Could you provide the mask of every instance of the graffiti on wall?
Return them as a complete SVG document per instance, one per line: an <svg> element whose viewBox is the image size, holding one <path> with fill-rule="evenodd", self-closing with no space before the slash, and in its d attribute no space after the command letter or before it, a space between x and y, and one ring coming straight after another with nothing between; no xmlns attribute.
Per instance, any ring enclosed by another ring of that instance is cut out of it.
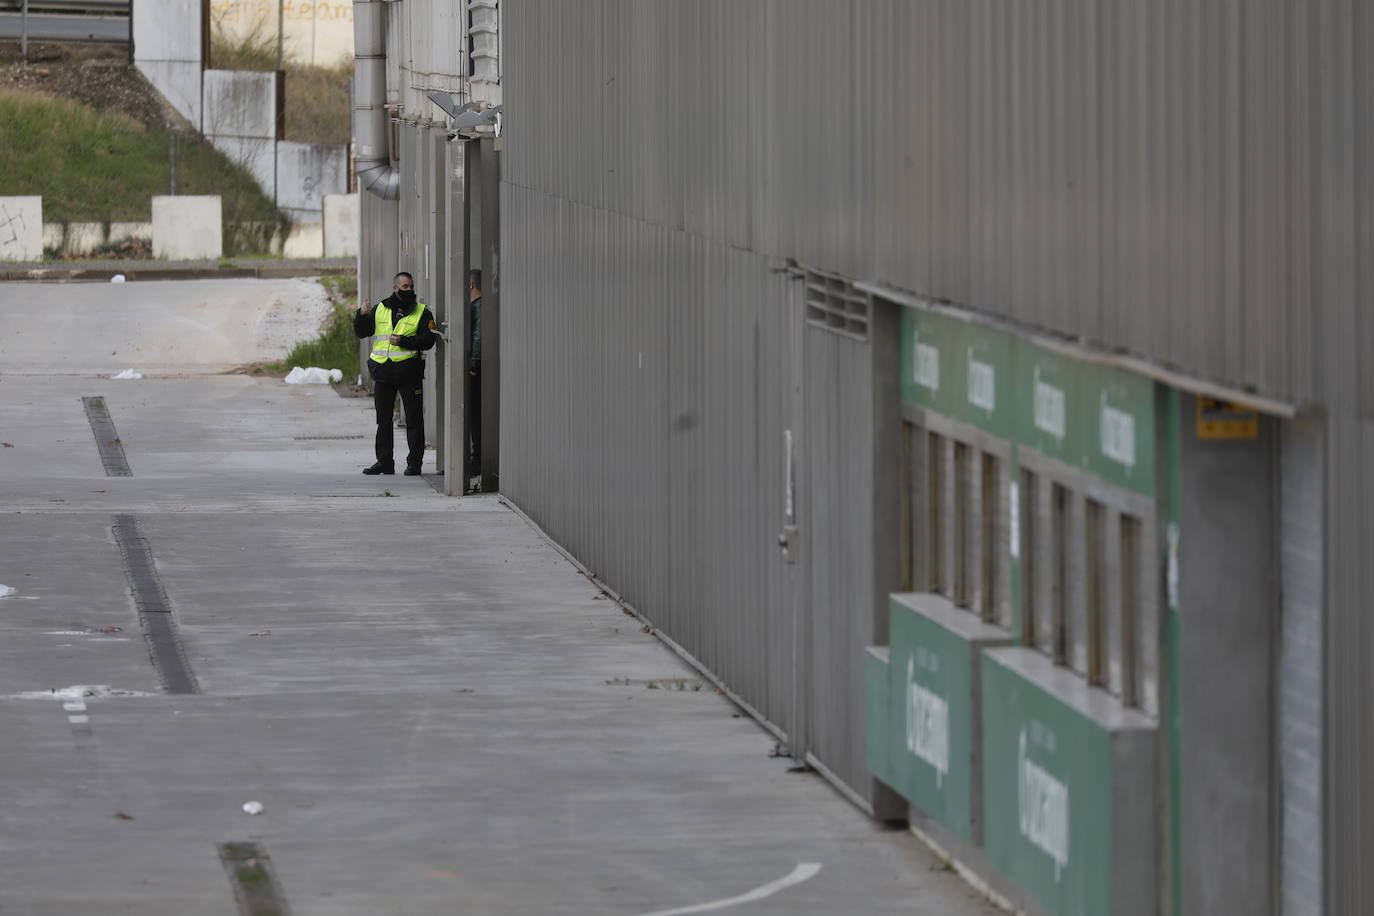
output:
<svg viewBox="0 0 1374 916"><path fill-rule="evenodd" d="M0 253L17 252L23 247L23 234L27 229L24 214L18 210L11 210L6 203L0 201Z"/></svg>

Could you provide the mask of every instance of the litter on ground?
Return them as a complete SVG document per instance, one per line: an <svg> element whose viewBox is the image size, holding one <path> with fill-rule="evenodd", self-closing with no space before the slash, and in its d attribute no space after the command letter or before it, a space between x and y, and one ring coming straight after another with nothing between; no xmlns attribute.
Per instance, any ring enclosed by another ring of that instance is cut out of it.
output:
<svg viewBox="0 0 1374 916"><path fill-rule="evenodd" d="M288 384L326 384L342 381L342 371L338 369L325 369L317 367L302 368L298 367L293 367L283 381Z"/></svg>
<svg viewBox="0 0 1374 916"><path fill-rule="evenodd" d="M45 699L68 700L95 698L143 697L159 695L151 693L113 688L107 685L74 685L70 687L24 692L9 695L7 699Z"/></svg>
<svg viewBox="0 0 1374 916"><path fill-rule="evenodd" d="M13 594L17 591L15 588L5 585L0 585L0 598L3 598Z"/></svg>
<svg viewBox="0 0 1374 916"><path fill-rule="evenodd" d="M141 379L144 377L142 373L130 368L128 368L110 377L113 379Z"/></svg>

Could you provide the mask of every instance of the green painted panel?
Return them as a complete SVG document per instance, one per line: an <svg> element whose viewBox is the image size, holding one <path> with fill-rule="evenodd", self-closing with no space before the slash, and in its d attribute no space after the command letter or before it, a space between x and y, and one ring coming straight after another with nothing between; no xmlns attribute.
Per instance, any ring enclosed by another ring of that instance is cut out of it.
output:
<svg viewBox="0 0 1374 916"><path fill-rule="evenodd" d="M1149 496L1155 493L1155 440L1154 381L1108 367L1084 366L1082 391L1090 400L1085 406L1088 439L1084 466L1101 477L1125 488Z"/></svg>
<svg viewBox="0 0 1374 916"><path fill-rule="evenodd" d="M903 323L902 396L908 402L950 416L963 416L962 407L965 397L966 378L960 373L963 367L962 343L964 323L931 313L910 309L903 309Z"/></svg>
<svg viewBox="0 0 1374 916"><path fill-rule="evenodd" d="M865 744L867 769L876 777L890 786L894 783L889 746L891 740L889 670L885 649L870 647L865 655Z"/></svg>
<svg viewBox="0 0 1374 916"><path fill-rule="evenodd" d="M971 424L1013 441L1017 437L1016 420L1019 410L1016 394L1018 341L1006 333L967 324L963 338L962 369L965 377L964 400L958 416Z"/></svg>
<svg viewBox="0 0 1374 916"><path fill-rule="evenodd" d="M1082 466L1087 454L1087 425L1083 398L1085 389L1084 364L1027 343L1019 349L1018 382L1015 386L1017 425L1016 441L1046 455L1074 466Z"/></svg>
<svg viewBox="0 0 1374 916"><path fill-rule="evenodd" d="M967 841L972 837L972 648L968 641L894 600L890 605L891 663L889 667L891 734L889 748L893 758L894 780L888 784L926 813Z"/></svg>
<svg viewBox="0 0 1374 916"><path fill-rule="evenodd" d="M946 315L908 308L903 310L902 393L905 401L962 421L1092 473L1122 487L1149 496L1155 493L1155 384L1149 379L1117 369L1077 360L1041 347L1013 334L972 324Z"/></svg>
<svg viewBox="0 0 1374 916"><path fill-rule="evenodd" d="M1105 729L986 653L981 664L984 795L984 847L990 863L1025 889L1049 912L1058 916L1106 916L1112 912L1113 838L1113 765L1111 736Z"/></svg>

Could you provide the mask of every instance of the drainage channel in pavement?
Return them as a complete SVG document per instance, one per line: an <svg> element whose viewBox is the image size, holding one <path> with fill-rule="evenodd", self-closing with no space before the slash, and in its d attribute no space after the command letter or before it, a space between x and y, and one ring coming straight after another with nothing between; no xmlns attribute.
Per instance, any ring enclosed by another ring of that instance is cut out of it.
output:
<svg viewBox="0 0 1374 916"><path fill-rule="evenodd" d="M123 558L127 577L135 599L141 624L149 647L152 662L160 677L165 692L173 694L195 694L200 690L187 662L177 634L176 624L170 604L157 574L151 549L142 532L137 517L130 515L116 515L113 531Z"/></svg>
<svg viewBox="0 0 1374 916"><path fill-rule="evenodd" d="M240 916L286 916L289 912L281 885L275 873L270 859L260 844L253 842L230 842L219 845L220 859L232 885Z"/></svg>
<svg viewBox="0 0 1374 916"><path fill-rule="evenodd" d="M104 398L96 396L82 397L84 408L94 436L105 472L107 477L133 477L122 445Z"/></svg>

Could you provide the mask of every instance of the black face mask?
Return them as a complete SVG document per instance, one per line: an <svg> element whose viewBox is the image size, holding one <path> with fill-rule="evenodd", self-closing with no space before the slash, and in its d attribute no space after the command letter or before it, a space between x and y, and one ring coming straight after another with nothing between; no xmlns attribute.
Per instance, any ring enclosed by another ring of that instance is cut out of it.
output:
<svg viewBox="0 0 1374 916"><path fill-rule="evenodd" d="M407 307L414 306L417 300L417 293L413 290L398 290L395 295L398 302Z"/></svg>

